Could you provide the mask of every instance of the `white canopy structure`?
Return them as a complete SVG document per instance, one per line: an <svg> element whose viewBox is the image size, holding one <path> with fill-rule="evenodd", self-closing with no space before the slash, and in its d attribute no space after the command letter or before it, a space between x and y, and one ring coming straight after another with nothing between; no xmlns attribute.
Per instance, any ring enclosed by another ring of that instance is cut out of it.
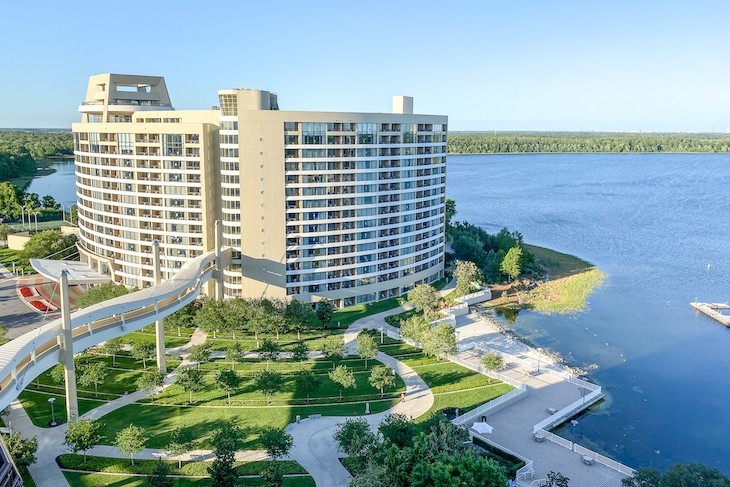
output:
<svg viewBox="0 0 730 487"><path fill-rule="evenodd" d="M493 427L487 423L485 422L475 422L471 427L474 431L480 434L487 434L492 433L493 429Z"/></svg>
<svg viewBox="0 0 730 487"><path fill-rule="evenodd" d="M85 263L77 261L73 261L46 259L30 259L31 266L41 275L57 283L62 270L67 270L70 282L70 284L77 284L88 285L105 283L111 281L110 277L104 274L98 272Z"/></svg>

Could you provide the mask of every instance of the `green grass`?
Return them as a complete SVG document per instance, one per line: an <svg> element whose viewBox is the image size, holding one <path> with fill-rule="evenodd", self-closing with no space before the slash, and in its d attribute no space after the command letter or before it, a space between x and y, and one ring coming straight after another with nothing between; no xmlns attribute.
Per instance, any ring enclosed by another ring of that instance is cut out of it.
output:
<svg viewBox="0 0 730 487"><path fill-rule="evenodd" d="M56 421L60 423L66 423L65 399L63 394L46 394L25 390L20 394L19 399L21 403L34 425L40 427L47 427L51 419L51 409L48 400L51 397L56 397L54 408ZM102 402L84 399L78 399L79 412L80 416L104 403Z"/></svg>
<svg viewBox="0 0 730 487"><path fill-rule="evenodd" d="M200 407L158 406L135 404L123 407L103 417L104 428L103 432L107 437L105 443L110 445L117 432L128 426L131 422L144 429L151 436L146 446L150 448L163 448L169 443L171 432L177 427L189 430L192 436L197 439L197 448L211 448L210 442L213 431L230 422L234 423L244 430L243 448L262 448L258 437L264 430L272 428L282 428L295 421L297 414L304 418L314 414L333 416L364 415L365 403L354 404L320 405L315 406L232 408L221 407L215 408ZM370 402L371 412L375 413L384 411L392 407L398 401L394 400Z"/></svg>
<svg viewBox="0 0 730 487"><path fill-rule="evenodd" d="M134 466L127 458L116 458L88 456L85 462L82 454L64 454L57 457L56 461L62 469L75 470L104 473L141 474L152 474L158 462L157 460L135 460ZM272 462L276 462L284 475L301 474L307 474L306 470L296 461L288 460L271 461L235 462L236 471L239 476L250 475L258 475L269 466ZM178 460L168 460L164 462L170 467L170 475L199 476L208 476L207 468L211 462L201 461L182 461L182 468L178 468Z"/></svg>
<svg viewBox="0 0 730 487"><path fill-rule="evenodd" d="M71 486L72 487L97 487L101 486L116 487L151 487L151 484L147 481L146 477L142 477L94 473L90 474L64 471L64 475ZM174 478L174 487L187 487L191 486L200 487L206 487L210 486L210 478L204 478L200 479L192 478ZM286 487L315 487L312 477L286 477L283 484ZM239 486L261 486L265 485L262 479L256 478L239 478L236 485Z"/></svg>
<svg viewBox="0 0 730 487"><path fill-rule="evenodd" d="M523 305L529 309L548 314L557 313L568 313L584 311L587 307L587 302L590 295L602 284L606 277L605 273L594 267L580 273L549 281L541 284L527 294L523 301Z"/></svg>
<svg viewBox="0 0 730 487"><path fill-rule="evenodd" d="M391 339L379 347L386 354L391 354L413 368L431 389L434 394L434 403L428 412L416 419L419 423L437 412L446 409L459 408L463 413L510 391L513 387L484 375L448 361L438 361L434 358L424 355L421 351L402 342Z"/></svg>

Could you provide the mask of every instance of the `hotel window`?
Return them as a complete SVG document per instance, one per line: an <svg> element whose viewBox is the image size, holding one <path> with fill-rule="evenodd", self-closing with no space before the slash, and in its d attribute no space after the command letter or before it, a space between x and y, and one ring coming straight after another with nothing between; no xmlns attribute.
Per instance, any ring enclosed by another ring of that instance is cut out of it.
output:
<svg viewBox="0 0 730 487"><path fill-rule="evenodd" d="M238 116L237 107L237 94L223 94L219 96L219 100L221 112L222 116Z"/></svg>
<svg viewBox="0 0 730 487"><path fill-rule="evenodd" d="M326 128L326 123L310 123L302 123L302 144L324 144Z"/></svg>
<svg viewBox="0 0 730 487"><path fill-rule="evenodd" d="M119 133L117 136L118 146L120 154L126 155L129 154L133 154L133 134L129 133Z"/></svg>
<svg viewBox="0 0 730 487"><path fill-rule="evenodd" d="M377 136L377 124L373 123L361 123L357 125L357 144L374 144Z"/></svg>
<svg viewBox="0 0 730 487"><path fill-rule="evenodd" d="M166 156L182 156L182 134L164 134L164 146L163 151Z"/></svg>

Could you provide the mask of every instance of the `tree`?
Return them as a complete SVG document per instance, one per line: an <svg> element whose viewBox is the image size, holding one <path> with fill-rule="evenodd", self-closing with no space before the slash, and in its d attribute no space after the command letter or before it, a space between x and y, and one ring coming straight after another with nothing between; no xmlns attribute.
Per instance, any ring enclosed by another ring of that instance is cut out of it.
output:
<svg viewBox="0 0 730 487"><path fill-rule="evenodd" d="M163 386L164 380L164 375L154 368L150 370L146 370L141 374L136 381L137 387L141 390L145 390L149 391L151 396L153 395L156 388ZM154 398L151 399L154 401Z"/></svg>
<svg viewBox="0 0 730 487"><path fill-rule="evenodd" d="M355 388L356 383L355 378L352 372L345 366L339 365L332 371L328 375L331 380L340 386L340 401L342 401L344 389Z"/></svg>
<svg viewBox="0 0 730 487"><path fill-rule="evenodd" d="M288 455L293 445L293 437L283 429L273 428L265 430L261 435L260 439L269 457L275 460L278 460Z"/></svg>
<svg viewBox="0 0 730 487"><path fill-rule="evenodd" d="M4 219L13 219L20 216L21 208L21 196L17 187L11 183L5 181L0 183L0 216Z"/></svg>
<svg viewBox="0 0 730 487"><path fill-rule="evenodd" d="M211 346L208 342L200 344L191 346L188 350L188 359L192 362L198 363L198 368L201 363L207 362L210 358L211 354Z"/></svg>
<svg viewBox="0 0 730 487"><path fill-rule="evenodd" d="M205 386L205 382L203 374L198 368L186 367L178 373L175 383L181 387L185 391L189 393L189 403L192 404L192 393L201 389Z"/></svg>
<svg viewBox="0 0 730 487"><path fill-rule="evenodd" d="M119 431L116 436L114 445L119 449L121 453L130 456L131 464L134 465L133 455L143 449L148 438L144 435L144 431L140 427L130 424L131 425Z"/></svg>
<svg viewBox="0 0 730 487"><path fill-rule="evenodd" d="M301 371L296 374L295 382L297 391L303 394L306 394L307 402L309 402L311 393L317 389L321 383L320 379L313 372L309 371Z"/></svg>
<svg viewBox="0 0 730 487"><path fill-rule="evenodd" d="M267 405L270 403L270 396L280 390L283 384L283 377L280 373L273 371L265 370L257 373L255 377L255 384L258 389L265 394Z"/></svg>
<svg viewBox="0 0 730 487"><path fill-rule="evenodd" d="M470 293L471 291L473 282L482 281L481 272L475 263L470 261L464 261L458 260L456 263L456 268L454 272L454 275L457 280L456 289L455 288L457 296L462 296Z"/></svg>
<svg viewBox="0 0 730 487"><path fill-rule="evenodd" d="M269 339L264 339L261 344L259 348L259 354L266 360L267 370L269 369L269 363L276 360L280 352L280 346L275 342Z"/></svg>
<svg viewBox="0 0 730 487"><path fill-rule="evenodd" d="M411 447L413 443L413 439L415 431L415 424L403 414L394 413L388 415L381 423L378 429L384 439L401 448Z"/></svg>
<svg viewBox="0 0 730 487"><path fill-rule="evenodd" d="M171 470L167 463L166 463L159 457L151 474L148 478L149 483L154 487L174 487L174 479L170 476Z"/></svg>
<svg viewBox="0 0 730 487"><path fill-rule="evenodd" d="M334 370L336 363L343 359L346 355L346 349L342 338L338 336L333 336L326 339L322 344L322 351L326 358L332 361Z"/></svg>
<svg viewBox="0 0 730 487"><path fill-rule="evenodd" d="M65 369L63 364L56 364L50 371L50 376L53 382L59 384L63 384L65 381Z"/></svg>
<svg viewBox="0 0 730 487"><path fill-rule="evenodd" d="M551 471L547 474L545 487L569 487L569 479L561 473L553 471Z"/></svg>
<svg viewBox="0 0 730 487"><path fill-rule="evenodd" d="M483 366L488 370L500 370L504 368L504 359L499 355L492 353L487 353L483 355L481 362Z"/></svg>
<svg viewBox="0 0 730 487"><path fill-rule="evenodd" d="M106 341L101 348L102 353L107 355L111 355L113 359L113 366L116 366L116 357L122 350L124 345L121 337L116 337L118 338L113 338Z"/></svg>
<svg viewBox="0 0 730 487"><path fill-rule="evenodd" d="M508 276L512 280L513 280L520 275L521 271L520 261L522 257L522 251L521 247L511 247L502 261L499 271Z"/></svg>
<svg viewBox="0 0 730 487"><path fill-rule="evenodd" d="M422 342L427 333L430 331L430 326L424 317L420 315L414 315L402 322L400 327L402 336L416 342Z"/></svg>
<svg viewBox="0 0 730 487"><path fill-rule="evenodd" d="M177 457L178 461L178 468L182 468L182 456L192 450L193 439L189 430L178 427L171 432L170 442L166 448L167 451L170 456Z"/></svg>
<svg viewBox="0 0 730 487"><path fill-rule="evenodd" d="M237 479L237 474L234 467L235 453L238 449L240 445L240 439L243 435L239 428L230 424L226 424L225 426L214 433L213 440L215 459L208 468L208 472L211 477L211 487L235 487Z"/></svg>
<svg viewBox="0 0 730 487"><path fill-rule="evenodd" d="M287 303L284 316L287 322L288 327L297 332L297 340L301 340L301 332L306 326L313 312L311 306L305 303L303 303L295 299L294 299Z"/></svg>
<svg viewBox="0 0 730 487"><path fill-rule="evenodd" d="M633 477L622 479L622 486L628 487L730 487L730 479L725 476L716 469L695 463L676 464L664 474L652 469L643 468L636 471Z"/></svg>
<svg viewBox="0 0 730 487"><path fill-rule="evenodd" d="M386 365L380 365L372 368L369 380L370 385L380 390L381 399L384 395L384 388L391 387L395 384L395 370Z"/></svg>
<svg viewBox="0 0 730 487"><path fill-rule="evenodd" d="M432 327L426 333L422 341L423 352L439 359L449 354L453 354L457 352L455 333L455 328L446 323L442 323Z"/></svg>
<svg viewBox="0 0 730 487"><path fill-rule="evenodd" d="M282 486L285 478L281 467L278 463L269 462L268 461L269 465L259 473L266 486L274 487L278 487Z"/></svg>
<svg viewBox="0 0 730 487"><path fill-rule="evenodd" d="M371 447L377 443L377 439L366 419L360 418L355 419L347 419L344 423L339 425L335 431L334 438L340 450L344 453L350 456L360 456L366 454Z"/></svg>
<svg viewBox="0 0 730 487"><path fill-rule="evenodd" d="M233 370L229 370L221 370L218 375L216 380L216 384L223 390L227 393L228 403L230 406L231 402L231 393L239 389L242 382L242 378Z"/></svg>
<svg viewBox="0 0 730 487"><path fill-rule="evenodd" d="M503 468L494 460L481 456L473 450L466 450L451 455L441 454L434 461L421 459L414 465L411 477L411 487L430 487L436 485L447 485L451 487L470 487L474 486L487 487L502 487L507 485L507 478ZM443 482L448 479L447 483Z"/></svg>
<svg viewBox="0 0 730 487"><path fill-rule="evenodd" d="M243 360L244 355L244 351L242 346L239 341L235 341L225 349L226 358L231 362L231 370L235 370L235 362Z"/></svg>
<svg viewBox="0 0 730 487"><path fill-rule="evenodd" d="M20 254L20 259L21 265L28 265L30 258L51 258L57 260L61 260L78 252L76 245L76 235L64 235L58 230L45 230L34 235L28 240Z"/></svg>
<svg viewBox="0 0 730 487"><path fill-rule="evenodd" d="M88 420L80 419L69 424L65 437L65 442L74 454L82 450L85 464L87 450L100 443L105 438L100 432L102 424L96 420Z"/></svg>
<svg viewBox="0 0 730 487"><path fill-rule="evenodd" d="M440 298L438 291L430 285L424 284L419 284L409 292L407 296L409 301L413 302L413 303L419 311L423 311L425 317L437 308Z"/></svg>
<svg viewBox="0 0 730 487"><path fill-rule="evenodd" d="M108 371L105 363L101 362L90 364L81 368L77 381L81 386L86 387L93 386L95 390L95 396L98 396L98 386L103 383L108 375Z"/></svg>
<svg viewBox="0 0 730 487"><path fill-rule="evenodd" d="M8 236L11 232L11 230L9 226L5 224L0 224L0 241L4 241L3 242L7 241L8 237Z"/></svg>
<svg viewBox="0 0 730 487"><path fill-rule="evenodd" d="M129 290L125 286L110 283L106 284L101 284L93 286L89 289L77 299L77 306L80 308L85 308L104 301L128 294Z"/></svg>
<svg viewBox="0 0 730 487"><path fill-rule="evenodd" d="M316 307L316 314L318 318L322 324L324 328L327 328L333 317L334 311L334 307L331 301L326 298L324 298L317 302Z"/></svg>
<svg viewBox="0 0 730 487"><path fill-rule="evenodd" d="M50 211L60 211L60 206L53 197L49 195L44 195L41 200L41 204L44 209Z"/></svg>
<svg viewBox="0 0 730 487"><path fill-rule="evenodd" d="M414 441L414 447L417 457L430 460L435 460L442 454L451 455L466 450L465 442L469 440L469 432L462 426L458 426L454 424L442 413L436 413L422 423L422 428L428 433L419 435Z"/></svg>
<svg viewBox="0 0 730 487"><path fill-rule="evenodd" d="M196 313L193 321L195 325L207 333L211 333L215 334L221 327L225 327L230 321L228 312L231 305L227 302L214 299L209 299L204 302L202 307Z"/></svg>
<svg viewBox="0 0 730 487"><path fill-rule="evenodd" d="M367 369L369 359L374 359L378 352L378 345L376 341L371 334L367 333L361 333L358 337L357 351L360 358L365 360L365 368Z"/></svg>
<svg viewBox="0 0 730 487"><path fill-rule="evenodd" d="M292 354L292 358L296 361L300 363L300 370L301 368L301 363L308 359L309 353L309 349L306 344L300 341L295 344L291 350Z"/></svg>
<svg viewBox="0 0 730 487"><path fill-rule="evenodd" d="M70 214L69 218L70 222L74 225L78 225L78 206L75 204L70 207L69 215Z"/></svg>
<svg viewBox="0 0 730 487"><path fill-rule="evenodd" d="M177 328L177 336L181 336L181 328L194 326L195 318L197 311L197 309L194 303L190 303L179 310L169 315L165 319L165 325L169 327Z"/></svg>
<svg viewBox="0 0 730 487"><path fill-rule="evenodd" d="M149 342L141 342L133 345L131 353L133 358L143 361L143 368L146 369L146 360L153 356L156 350L155 345Z"/></svg>
<svg viewBox="0 0 730 487"><path fill-rule="evenodd" d="M21 438L19 433L15 432L5 438L6 445L13 459L17 465L26 467L36 462L35 452L36 454L38 447L37 437L33 436L32 438L24 439Z"/></svg>
<svg viewBox="0 0 730 487"><path fill-rule="evenodd" d="M388 479L388 472L385 467L372 463L368 463L363 470L355 474L347 487L390 487L395 484L390 483Z"/></svg>
<svg viewBox="0 0 730 487"><path fill-rule="evenodd" d="M445 201L445 221L447 228L451 226L451 221L457 213L455 200L447 197Z"/></svg>

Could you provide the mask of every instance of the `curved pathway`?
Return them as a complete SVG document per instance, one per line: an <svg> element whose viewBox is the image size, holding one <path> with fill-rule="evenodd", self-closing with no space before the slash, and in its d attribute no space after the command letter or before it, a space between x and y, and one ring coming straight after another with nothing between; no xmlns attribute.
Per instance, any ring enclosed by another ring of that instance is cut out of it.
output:
<svg viewBox="0 0 730 487"><path fill-rule="evenodd" d="M376 359L393 368L403 380L406 386L405 400L400 402L390 409L380 413L362 416L330 416L304 419L299 423L290 424L286 429L294 438L294 445L289 457L299 462L313 478L318 486L336 487L345 486L349 483L351 476L339 461L340 454L333 438L336 427L348 419L357 418L366 418L372 428L376 428L388 414L398 413L413 418L423 415L431 408L434 402L434 396L429 387L411 367L388 355L378 352ZM384 326L390 328L384 321L384 317L410 309L408 305L360 319L350 326L343 336L348 353L355 353L359 333L366 329L379 329Z"/></svg>

